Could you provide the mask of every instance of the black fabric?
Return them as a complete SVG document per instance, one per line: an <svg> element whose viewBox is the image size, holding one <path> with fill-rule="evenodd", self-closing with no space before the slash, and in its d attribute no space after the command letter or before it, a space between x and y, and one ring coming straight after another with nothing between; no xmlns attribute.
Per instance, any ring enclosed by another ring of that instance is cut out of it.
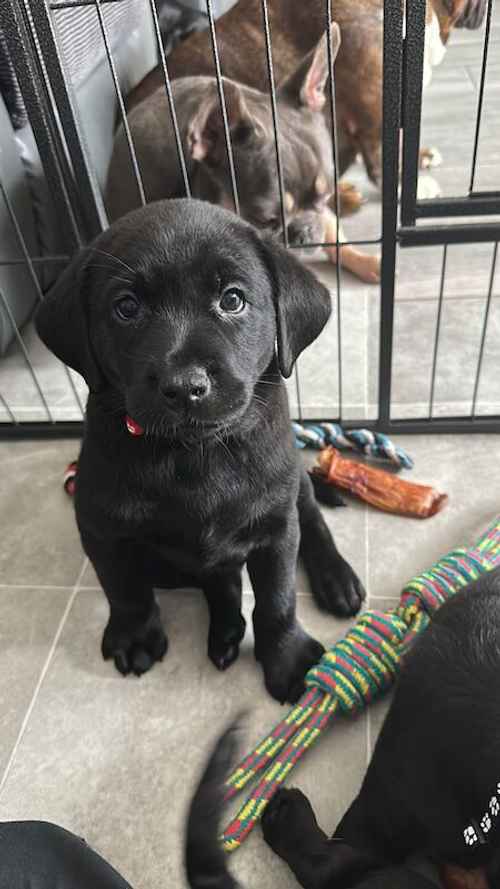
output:
<svg viewBox="0 0 500 889"><path fill-rule="evenodd" d="M13 63L10 54L5 35L0 29L0 93L3 98L14 128L19 129L25 126L28 119L22 95L16 75Z"/></svg>
<svg viewBox="0 0 500 889"><path fill-rule="evenodd" d="M122 877L81 839L61 828L46 822L26 821L0 824L0 889L133 889Z"/></svg>

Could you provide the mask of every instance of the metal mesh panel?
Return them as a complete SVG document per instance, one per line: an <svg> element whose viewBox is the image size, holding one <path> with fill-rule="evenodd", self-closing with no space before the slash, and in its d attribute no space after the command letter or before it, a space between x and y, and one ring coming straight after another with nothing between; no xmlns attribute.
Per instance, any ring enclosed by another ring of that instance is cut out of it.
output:
<svg viewBox="0 0 500 889"><path fill-rule="evenodd" d="M422 92L422 75L428 58L424 49L426 0L411 3L406 22L398 0L385 0L380 26L384 34L383 151L383 187L380 195L368 184L359 162L347 174L369 197L359 214L345 220L346 240L337 233L328 245L341 256L348 246L360 246L368 253L382 247L382 288L357 282L338 263L313 266L333 292L334 318L320 339L300 360L288 393L296 417L337 419L397 431L500 429L500 396L496 394L492 342L499 320L496 308L499 186L482 187L491 158L495 158L494 119L488 73L494 46L500 42L499 21L493 0L487 0L484 27L473 40L464 30L453 36L448 53L465 46L467 87L461 103L471 129L468 187L451 195L444 168L445 196L423 199L416 193L421 135L434 120ZM5 0L0 19L29 113L31 140L15 160L16 174L23 179L24 201L14 200L9 171L1 169L1 224L10 234L0 255L0 313L10 341L0 360L0 418L4 432L78 431L84 402L86 389L78 377L62 367L37 342L30 319L34 308L70 254L106 226L102 192L116 122L122 125L140 203L147 201L141 167L126 111L126 94L158 59L185 193L191 195L190 177L155 0ZM276 24L268 11L273 0L260 0L262 41L268 79L283 241L290 250L297 246L290 243L276 61ZM235 211L241 211L224 80L225 71L217 40L219 3L202 0L221 110L228 176ZM327 106L335 200L339 207L339 137L337 94L330 32L327 28L330 90ZM325 27L336 12L331 0L319 0ZM403 126L401 224L398 207L401 122ZM62 230L46 241L40 235L54 217ZM450 137L438 119L435 130L444 145ZM453 361L457 349L464 355L462 363ZM437 225L422 222L439 217ZM453 171L457 183L462 167ZM21 292L26 306L19 310ZM441 84L446 92L446 69Z"/></svg>

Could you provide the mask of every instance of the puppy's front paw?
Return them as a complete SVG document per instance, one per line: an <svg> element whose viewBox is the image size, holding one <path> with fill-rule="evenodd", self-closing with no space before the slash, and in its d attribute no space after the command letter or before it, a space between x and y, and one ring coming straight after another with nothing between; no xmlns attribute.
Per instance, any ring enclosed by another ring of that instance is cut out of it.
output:
<svg viewBox="0 0 500 889"><path fill-rule="evenodd" d="M216 668L221 671L225 670L235 662L239 654L239 644L244 637L246 626L245 618L240 614L237 622L232 626L220 627L211 623L209 632L208 643L208 656Z"/></svg>
<svg viewBox="0 0 500 889"><path fill-rule="evenodd" d="M123 622L111 617L104 631L101 648L104 660L113 659L117 670L124 676L132 673L139 676L148 671L156 661L160 661L164 656L168 647L168 641L160 620L159 610L156 606L149 618L143 623L125 626Z"/></svg>
<svg viewBox="0 0 500 889"><path fill-rule="evenodd" d="M320 608L339 617L349 617L358 613L366 595L363 585L347 561L341 557L337 556L335 561L325 562L321 564L317 564L315 570L311 572L311 586L314 597Z"/></svg>
<svg viewBox="0 0 500 889"><path fill-rule="evenodd" d="M442 164L443 160L441 153L436 147L420 148L419 157L419 168L422 170L438 167Z"/></svg>
<svg viewBox="0 0 500 889"><path fill-rule="evenodd" d="M314 599L319 608L338 617L347 617L357 614L366 595L363 585L348 562L340 555L329 533L322 533L322 529L313 524L310 528L306 527L302 530L301 555L306 569Z"/></svg>
<svg viewBox="0 0 500 889"><path fill-rule="evenodd" d="M295 703L304 691L304 678L309 669L319 661L324 652L323 646L307 634L298 623L273 640L264 654L259 650L256 654L257 659L261 661L264 671L265 684L271 696L281 703Z"/></svg>
<svg viewBox="0 0 500 889"><path fill-rule="evenodd" d="M307 798L300 790L283 788L278 791L265 810L262 819L262 828L265 841L277 855L286 860L300 852L301 847L318 828L312 807Z"/></svg>

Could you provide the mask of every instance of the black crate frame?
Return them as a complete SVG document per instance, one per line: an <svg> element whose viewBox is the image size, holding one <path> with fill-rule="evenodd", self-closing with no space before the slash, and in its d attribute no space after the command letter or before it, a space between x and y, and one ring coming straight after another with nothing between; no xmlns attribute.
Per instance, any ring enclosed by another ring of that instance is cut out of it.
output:
<svg viewBox="0 0 500 889"><path fill-rule="evenodd" d="M381 238L343 244L379 244L382 251L382 266L377 420L349 420L349 426L361 425L388 433L446 433L500 432L500 415L475 415L476 404L500 237L500 222L484 222L417 226L417 220L500 214L500 193L474 192L474 183L488 53L493 0L488 1L469 195L452 199L417 200L416 190L422 101L422 83L425 19L425 0L414 0L406 6L406 35L403 39L404 13L400 0L384 0L383 177ZM95 7L116 92L120 117L125 129L141 202L145 203L143 187L101 7L122 0L1 0L0 24L6 35L45 172L59 213L67 222L65 255L30 257L1 181L0 191L16 230L22 255L11 263L24 263L40 290L35 270L37 263L66 263L74 252L104 229L107 223L101 194L89 162L70 85L66 81L51 20L51 11L88 6ZM494 243L490 280L484 313L471 414L438 418L432 412L448 244ZM394 335L395 281L397 249L442 244L443 256L428 417L413 419L391 418L392 367ZM16 421L0 392L0 398L12 420L0 425L0 437L32 438L82 436L82 421L55 421L48 410L48 421ZM288 246L271 37L266 0L261 0L263 25L275 137L277 168L285 246ZM235 209L239 210L238 193L225 102L212 0L205 0L213 51ZM187 197L191 194L175 112L168 69L161 42L158 18L154 0L148 0L158 45L159 56ZM337 263L337 316L339 415L342 410L341 287L340 269ZM337 147L334 79L331 75L331 124L335 192L338 197ZM332 17L332 1L324 0L330 73L334 75L330 32L327 26ZM400 159L402 160L401 221L398 225ZM300 410L300 380L295 376ZM337 237L334 247L342 249ZM400 128L403 133L401 153Z"/></svg>

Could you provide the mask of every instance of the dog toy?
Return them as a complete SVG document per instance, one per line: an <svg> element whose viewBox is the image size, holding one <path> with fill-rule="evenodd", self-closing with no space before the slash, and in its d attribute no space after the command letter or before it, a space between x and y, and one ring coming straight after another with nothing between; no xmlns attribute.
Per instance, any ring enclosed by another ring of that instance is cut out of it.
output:
<svg viewBox="0 0 500 889"><path fill-rule="evenodd" d="M317 424L300 424L293 421L292 426L295 437L296 447L301 448L310 447L320 449L332 446L339 450L354 450L368 457L387 461L399 468L411 469L414 465L411 457L400 447L384 434L366 429L344 430L340 425L326 422Z"/></svg>
<svg viewBox="0 0 500 889"><path fill-rule="evenodd" d="M448 501L447 495L439 492L434 488L406 481L382 469L343 458L335 448L329 447L320 451L313 473L323 481L347 491L362 500L382 510L401 515L420 518L428 518L440 511Z"/></svg>
<svg viewBox="0 0 500 889"><path fill-rule="evenodd" d="M335 644L305 676L306 691L289 713L238 765L227 781L226 799L231 799L252 781L261 776L255 788L225 831L222 838L223 848L229 852L238 849L262 815L270 800L308 749L322 736L336 717L342 714L353 715L361 711L373 700L379 697L391 687L398 675L403 657L415 639L428 625L432 616L445 601L469 583L500 564L500 515L470 548L462 547L452 551L404 587L398 608L386 612L366 611L343 639Z"/></svg>

